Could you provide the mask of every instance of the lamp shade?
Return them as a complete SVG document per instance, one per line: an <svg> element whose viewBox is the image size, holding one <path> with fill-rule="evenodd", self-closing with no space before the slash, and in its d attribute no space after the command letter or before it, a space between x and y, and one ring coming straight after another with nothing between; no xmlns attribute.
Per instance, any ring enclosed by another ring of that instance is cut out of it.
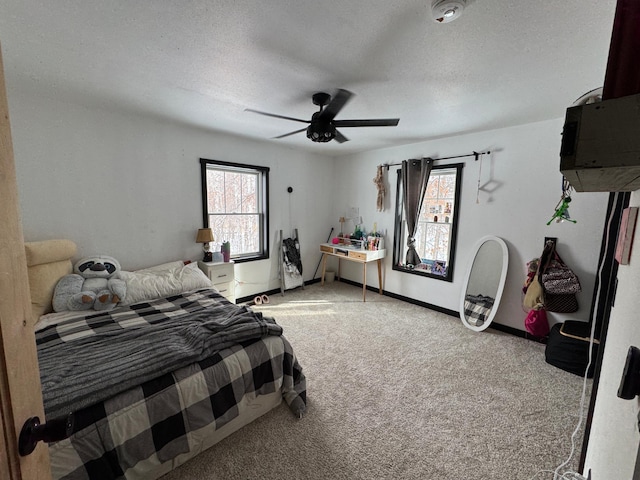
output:
<svg viewBox="0 0 640 480"><path fill-rule="evenodd" d="M196 243L208 243L214 241L214 237L211 228L203 228L198 230L196 239Z"/></svg>

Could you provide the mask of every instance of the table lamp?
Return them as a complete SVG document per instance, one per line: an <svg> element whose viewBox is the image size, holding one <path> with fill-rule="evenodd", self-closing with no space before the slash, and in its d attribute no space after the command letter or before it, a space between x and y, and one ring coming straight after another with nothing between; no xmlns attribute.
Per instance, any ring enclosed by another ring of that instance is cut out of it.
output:
<svg viewBox="0 0 640 480"><path fill-rule="evenodd" d="M214 241L214 237L211 228L202 228L197 231L196 243L203 243L204 256L203 261L206 262L212 262L212 254L210 244L210 242Z"/></svg>

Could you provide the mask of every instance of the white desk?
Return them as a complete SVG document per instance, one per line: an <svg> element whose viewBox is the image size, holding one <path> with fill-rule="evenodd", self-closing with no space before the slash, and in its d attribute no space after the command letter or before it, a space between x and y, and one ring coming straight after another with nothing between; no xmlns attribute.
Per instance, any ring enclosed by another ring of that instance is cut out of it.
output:
<svg viewBox="0 0 640 480"><path fill-rule="evenodd" d="M364 250L354 247L342 244L332 244L326 243L320 245L320 250L323 254L322 263L322 274L321 285L324 285L324 281L326 268L326 261L328 256L332 256L337 257L339 262L338 267L338 278L340 278L340 272L341 260L357 262L363 264L363 301L366 301L366 267L368 262L377 261L379 288L379 294L382 295L382 281L381 260L385 257L386 253L385 249L379 250Z"/></svg>

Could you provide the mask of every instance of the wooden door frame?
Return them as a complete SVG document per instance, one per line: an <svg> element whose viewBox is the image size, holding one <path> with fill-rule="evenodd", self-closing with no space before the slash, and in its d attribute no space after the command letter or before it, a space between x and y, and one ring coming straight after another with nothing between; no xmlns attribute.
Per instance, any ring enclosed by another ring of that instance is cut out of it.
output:
<svg viewBox="0 0 640 480"><path fill-rule="evenodd" d="M21 457L18 452L18 436L24 422L32 416L38 416L44 423L44 414L31 307L24 243L19 207L16 176L1 48L0 49L0 206L0 298L0 477L9 480L51 480L48 447L41 442L30 456Z"/></svg>

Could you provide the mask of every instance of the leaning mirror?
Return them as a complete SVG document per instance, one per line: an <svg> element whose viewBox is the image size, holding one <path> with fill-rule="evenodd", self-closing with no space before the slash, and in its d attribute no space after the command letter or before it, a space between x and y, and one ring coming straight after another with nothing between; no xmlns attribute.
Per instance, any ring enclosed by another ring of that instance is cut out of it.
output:
<svg viewBox="0 0 640 480"><path fill-rule="evenodd" d="M487 236L480 239L476 244L474 249L475 253L468 267L462 291L460 306L460 317L463 324L470 329L476 331L485 330L491 323L497 311L504 287L508 264L508 250L504 241L497 236Z"/></svg>

